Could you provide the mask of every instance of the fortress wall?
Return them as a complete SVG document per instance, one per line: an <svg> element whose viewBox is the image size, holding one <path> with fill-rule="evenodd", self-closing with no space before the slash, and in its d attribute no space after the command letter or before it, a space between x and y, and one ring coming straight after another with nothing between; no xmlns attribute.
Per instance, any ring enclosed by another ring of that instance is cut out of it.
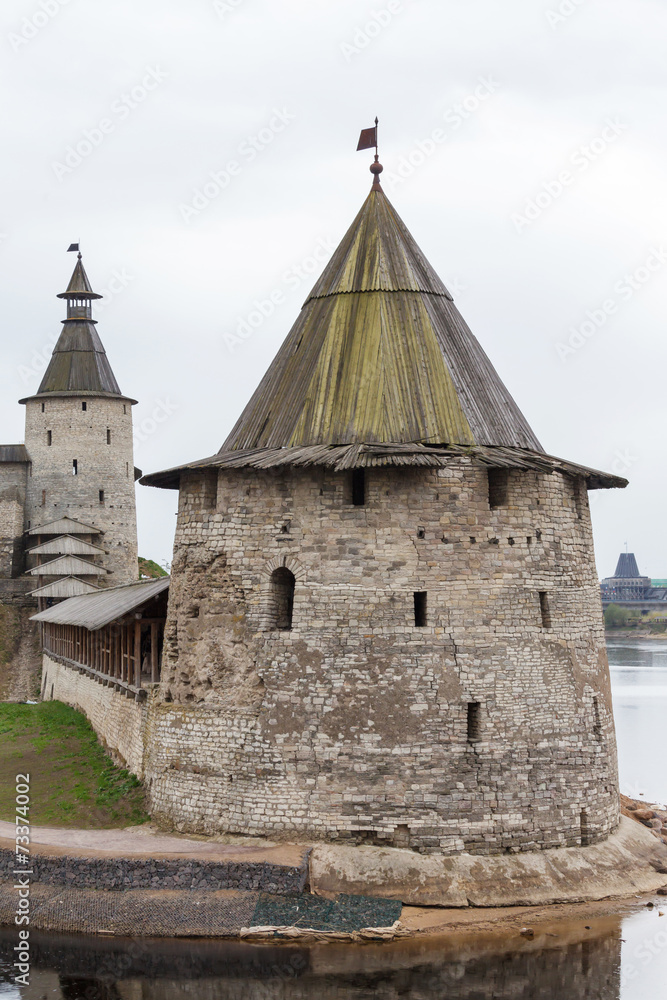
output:
<svg viewBox="0 0 667 1000"><path fill-rule="evenodd" d="M103 685L90 677L52 659L46 653L43 658L42 677L42 700L57 700L69 705L86 715L101 741L120 763L139 778L143 778L144 734L146 724L147 706L145 701L140 703L126 697L114 688Z"/></svg>
<svg viewBox="0 0 667 1000"><path fill-rule="evenodd" d="M107 533L101 544L110 551L102 562L113 574L100 578L100 585L114 587L138 579L136 514L131 403L127 400L105 397L70 397L29 400L26 404L26 445L33 464L33 474L28 480L28 493L26 509L26 526L35 527L66 515L99 528ZM77 475L73 475L73 459L77 460ZM104 490L104 499L100 502L100 490ZM86 410L82 411L82 402L86 403ZM107 430L111 435L107 444Z"/></svg>
<svg viewBox="0 0 667 1000"><path fill-rule="evenodd" d="M181 829L394 844L429 851L493 853L593 842L611 833L619 819L615 742L601 608L584 483L558 474L510 473L507 501L490 510L486 469L463 457L444 469L369 469L365 506L351 506L349 475L320 470L221 471L216 497L210 474L190 474L182 484L160 697L150 716L147 767L154 809ZM293 629L272 629L271 572L283 565L296 576ZM415 625L414 592L427 592L427 625Z"/></svg>
<svg viewBox="0 0 667 1000"><path fill-rule="evenodd" d="M26 484L27 468L25 463L4 463L0 464L0 579L17 576L22 570L24 506L26 495Z"/></svg>

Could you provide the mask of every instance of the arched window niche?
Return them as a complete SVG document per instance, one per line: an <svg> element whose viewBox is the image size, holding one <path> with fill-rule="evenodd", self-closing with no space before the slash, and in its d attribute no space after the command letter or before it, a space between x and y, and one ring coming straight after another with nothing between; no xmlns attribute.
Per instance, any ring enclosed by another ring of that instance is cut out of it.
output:
<svg viewBox="0 0 667 1000"><path fill-rule="evenodd" d="M270 588L270 622L269 627L273 630L290 630L292 626L295 585L295 575L285 567L279 567L271 573Z"/></svg>

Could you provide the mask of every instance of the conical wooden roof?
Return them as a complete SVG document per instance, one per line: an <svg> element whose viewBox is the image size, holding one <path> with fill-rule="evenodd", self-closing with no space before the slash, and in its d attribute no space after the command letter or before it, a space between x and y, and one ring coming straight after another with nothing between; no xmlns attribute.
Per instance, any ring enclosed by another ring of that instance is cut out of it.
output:
<svg viewBox="0 0 667 1000"><path fill-rule="evenodd" d="M94 292L91 285L82 262L82 256L80 252L77 256L77 261L66 291L58 295L59 298L69 298L74 296L81 298L98 299L103 297L99 294Z"/></svg>
<svg viewBox="0 0 667 1000"><path fill-rule="evenodd" d="M379 185L375 185L305 304L299 316L259 386L218 454L251 449L374 443L501 446L542 452L542 447L453 302L452 297L415 242Z"/></svg>
<svg viewBox="0 0 667 1000"><path fill-rule="evenodd" d="M100 393L122 395L113 373L104 348L92 320L66 320L36 395L55 392Z"/></svg>
<svg viewBox="0 0 667 1000"><path fill-rule="evenodd" d="M68 301L67 317L36 395L60 393L122 395L91 315L92 300L103 297L93 291L79 254L78 259L66 291L57 296Z"/></svg>

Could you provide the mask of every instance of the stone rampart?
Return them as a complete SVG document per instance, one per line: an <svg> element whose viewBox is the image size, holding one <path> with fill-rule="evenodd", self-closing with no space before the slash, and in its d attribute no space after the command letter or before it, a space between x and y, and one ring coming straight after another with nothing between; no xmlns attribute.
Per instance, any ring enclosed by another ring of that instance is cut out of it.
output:
<svg viewBox="0 0 667 1000"><path fill-rule="evenodd" d="M141 779L144 775L144 736L147 712L146 701L137 702L113 688L98 682L61 663L55 661L45 654L43 658L42 677L42 697L46 700L58 700L75 708L88 718L100 739L119 763Z"/></svg>

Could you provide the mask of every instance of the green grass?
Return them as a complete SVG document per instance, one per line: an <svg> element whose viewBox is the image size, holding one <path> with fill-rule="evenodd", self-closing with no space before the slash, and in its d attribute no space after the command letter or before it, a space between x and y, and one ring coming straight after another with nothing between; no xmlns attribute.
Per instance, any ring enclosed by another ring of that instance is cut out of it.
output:
<svg viewBox="0 0 667 1000"><path fill-rule="evenodd" d="M114 764L106 754L88 720L80 713L56 700L33 705L0 703L0 819L12 821L15 814L15 774L30 773L30 820L34 825L78 828L113 828L145 823L149 818L145 811L144 790L137 778Z"/></svg>

